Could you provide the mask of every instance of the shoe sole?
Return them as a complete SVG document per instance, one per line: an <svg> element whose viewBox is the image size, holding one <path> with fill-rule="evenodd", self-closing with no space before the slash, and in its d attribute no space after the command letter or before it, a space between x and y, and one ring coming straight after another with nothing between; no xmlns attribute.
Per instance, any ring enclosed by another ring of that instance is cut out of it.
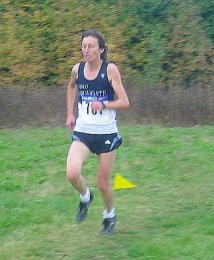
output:
<svg viewBox="0 0 214 260"><path fill-rule="evenodd" d="M110 231L102 231L102 234L105 235L113 235L115 233L115 229L114 229Z"/></svg>

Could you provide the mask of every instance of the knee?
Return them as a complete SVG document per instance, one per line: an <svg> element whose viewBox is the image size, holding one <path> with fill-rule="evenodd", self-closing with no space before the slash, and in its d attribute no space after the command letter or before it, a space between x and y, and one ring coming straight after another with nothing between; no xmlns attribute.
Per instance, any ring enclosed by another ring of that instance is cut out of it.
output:
<svg viewBox="0 0 214 260"><path fill-rule="evenodd" d="M74 168L70 167L68 167L67 170L67 178L70 183L75 183L78 179L80 174L79 171Z"/></svg>
<svg viewBox="0 0 214 260"><path fill-rule="evenodd" d="M110 187L109 183L107 182L109 181L99 181L98 179L97 188L98 188L100 192L104 193L109 191Z"/></svg>

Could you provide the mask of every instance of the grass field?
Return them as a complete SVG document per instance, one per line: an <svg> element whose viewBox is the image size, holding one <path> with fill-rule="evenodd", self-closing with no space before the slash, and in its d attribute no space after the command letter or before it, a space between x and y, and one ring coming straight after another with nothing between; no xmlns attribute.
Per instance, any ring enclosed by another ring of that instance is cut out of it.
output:
<svg viewBox="0 0 214 260"><path fill-rule="evenodd" d="M103 207L100 195L96 187L96 180L95 176L97 168L96 158L92 155L84 166L83 174L86 178L95 195L94 201L90 208L88 217L85 222L78 224L74 221L79 199L77 193L71 188L66 179L65 168L67 152L70 144L70 132L62 128L51 128L8 130L0 130L0 259L66 259L79 260L150 259L214 259L214 133L214 126L187 128L173 128L126 126L120 126L120 132L124 139L123 145L118 151L114 174L119 173L128 180L136 184L136 188L115 190L115 202L118 220L115 234L111 236L104 236L100 234L101 228Z"/></svg>

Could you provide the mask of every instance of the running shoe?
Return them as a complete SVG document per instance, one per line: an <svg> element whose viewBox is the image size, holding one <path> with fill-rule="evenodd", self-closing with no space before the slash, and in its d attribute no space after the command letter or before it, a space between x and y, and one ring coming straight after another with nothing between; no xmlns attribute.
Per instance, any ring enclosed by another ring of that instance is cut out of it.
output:
<svg viewBox="0 0 214 260"><path fill-rule="evenodd" d="M113 234L115 230L114 228L115 226L116 220L116 216L112 217L114 218L108 218L103 220L103 228L102 233L105 234Z"/></svg>
<svg viewBox="0 0 214 260"><path fill-rule="evenodd" d="M93 199L93 195L94 194L90 193L90 198L89 202L84 203L80 201L79 206L79 208L76 216L76 220L79 222L80 222L84 221L87 216L88 212L88 209Z"/></svg>

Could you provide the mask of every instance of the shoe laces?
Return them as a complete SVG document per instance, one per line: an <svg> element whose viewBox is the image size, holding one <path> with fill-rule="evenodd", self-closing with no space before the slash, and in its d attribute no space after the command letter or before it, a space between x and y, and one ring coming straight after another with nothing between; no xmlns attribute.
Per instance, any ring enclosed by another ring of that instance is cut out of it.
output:
<svg viewBox="0 0 214 260"><path fill-rule="evenodd" d="M107 218L109 219L104 219L103 222L104 227L107 228L109 225L114 224L115 220L114 222L113 218Z"/></svg>
<svg viewBox="0 0 214 260"><path fill-rule="evenodd" d="M87 204L89 203L85 203L81 202L79 203L79 207L81 211L87 208Z"/></svg>

